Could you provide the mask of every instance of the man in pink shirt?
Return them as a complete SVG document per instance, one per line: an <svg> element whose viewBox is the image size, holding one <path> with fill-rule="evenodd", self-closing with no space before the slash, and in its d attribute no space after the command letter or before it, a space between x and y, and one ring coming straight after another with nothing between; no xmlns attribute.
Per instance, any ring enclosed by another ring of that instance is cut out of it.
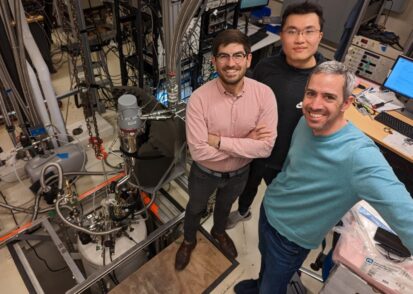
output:
<svg viewBox="0 0 413 294"><path fill-rule="evenodd" d="M234 243L225 231L227 220L232 204L243 190L248 177L249 163L253 158L269 156L276 138L277 116L276 100L272 91L269 87L254 80L247 78L245 74L251 63L251 48L245 35L239 31L230 29L218 34L213 43L212 50L212 60L219 77L203 85L192 94L187 107L186 118L186 131L188 145L193 161L188 180L189 200L186 210L184 225L184 239L176 255L175 266L176 270L183 270L189 262L191 253L196 245L196 233L199 227L202 214L206 208L209 197L216 191L216 199L214 211L214 225L210 234L217 240L223 252L230 258L237 258L237 253Z"/></svg>

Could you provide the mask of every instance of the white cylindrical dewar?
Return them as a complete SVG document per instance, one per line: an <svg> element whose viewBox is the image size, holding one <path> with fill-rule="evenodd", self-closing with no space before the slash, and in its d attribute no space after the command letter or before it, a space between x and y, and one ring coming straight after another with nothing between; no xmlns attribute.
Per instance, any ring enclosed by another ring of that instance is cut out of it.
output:
<svg viewBox="0 0 413 294"><path fill-rule="evenodd" d="M78 238L78 250L81 256L82 262L87 276L89 276L96 271L102 269L104 260L103 259L103 248L100 244L92 243L83 245ZM120 256L135 245L145 239L147 235L146 225L144 220L142 220L137 223L131 225L132 231L128 230L128 234L134 241L131 240L125 236L115 239L115 250L111 260L113 260ZM133 273L142 265L147 261L147 254L143 250L114 270L117 278L120 282ZM110 256L109 248L105 248L105 265L110 264L111 261ZM94 285L91 289L93 293L100 293L100 289ZM105 282L109 282L109 280L105 280Z"/></svg>

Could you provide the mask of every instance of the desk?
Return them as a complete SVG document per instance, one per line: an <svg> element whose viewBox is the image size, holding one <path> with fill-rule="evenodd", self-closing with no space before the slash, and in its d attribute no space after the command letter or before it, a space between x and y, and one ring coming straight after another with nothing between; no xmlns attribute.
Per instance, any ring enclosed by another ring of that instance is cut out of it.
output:
<svg viewBox="0 0 413 294"><path fill-rule="evenodd" d="M267 31L268 35L267 37L253 45L251 48L251 51L254 52L269 46L272 45L277 45L280 40L280 36L271 32ZM248 31L247 35L251 35L258 31L260 28L252 24L248 24ZM243 26L239 28L241 29L240 30L244 31L244 26Z"/></svg>
<svg viewBox="0 0 413 294"><path fill-rule="evenodd" d="M390 135L383 130L385 126L368 115L363 115L352 105L345 113L345 118L350 121L358 128L371 138L377 143L401 157L411 163L413 163L413 155L392 146L383 141L385 137ZM413 120L408 118L396 111L391 111L388 113L405 122L413 126ZM379 86L366 81L360 78L359 82L368 87L370 86L377 87ZM357 94L357 91L354 93Z"/></svg>
<svg viewBox="0 0 413 294"><path fill-rule="evenodd" d="M263 58L272 55L273 50L272 49L280 43L280 36L271 32L267 31L268 36L255 44L251 48L253 55L251 67L249 68L254 69L255 65ZM248 30L247 35L252 35L260 29L258 26L252 24L248 24ZM243 32L245 32L245 22L240 19L238 23L238 29Z"/></svg>
<svg viewBox="0 0 413 294"><path fill-rule="evenodd" d="M413 154L409 154L388 144L383 141L385 137L390 135L383 130L385 126L371 117L367 115L363 115L357 111L355 107L351 106L345 113L345 118L350 121L358 128L380 145L398 155L413 164ZM412 125L413 125L413 120L406 117L396 111L391 111L390 114Z"/></svg>

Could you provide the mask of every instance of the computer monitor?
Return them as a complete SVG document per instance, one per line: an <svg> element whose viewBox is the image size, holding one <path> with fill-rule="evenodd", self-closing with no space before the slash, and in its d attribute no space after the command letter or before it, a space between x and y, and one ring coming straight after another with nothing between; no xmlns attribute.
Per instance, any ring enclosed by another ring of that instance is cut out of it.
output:
<svg viewBox="0 0 413 294"><path fill-rule="evenodd" d="M249 18L250 14L254 9L264 7L268 5L269 4L269 0L240 0L238 6L239 4L237 11L236 10L237 17L239 12L243 13L245 17L245 29L244 33L248 36L248 32Z"/></svg>
<svg viewBox="0 0 413 294"><path fill-rule="evenodd" d="M387 77L383 83L383 87L390 90L394 92L398 97L405 105L404 113L406 116L413 117L413 59L402 55L400 55L395 62Z"/></svg>
<svg viewBox="0 0 413 294"><path fill-rule="evenodd" d="M251 10L255 8L263 7L268 5L269 4L269 0L241 0L239 5L239 9L242 11Z"/></svg>

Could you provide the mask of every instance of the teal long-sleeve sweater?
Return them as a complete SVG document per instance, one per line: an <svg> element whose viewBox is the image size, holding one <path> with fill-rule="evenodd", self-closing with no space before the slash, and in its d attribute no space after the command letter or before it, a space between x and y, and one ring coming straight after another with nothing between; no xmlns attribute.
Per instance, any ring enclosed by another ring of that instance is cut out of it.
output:
<svg viewBox="0 0 413 294"><path fill-rule="evenodd" d="M267 188L264 198L264 207L269 223L281 234L291 241L305 248L313 249L319 246L326 234L354 204L363 199L370 203L380 214L399 236L406 247L413 253L413 200L403 184L399 181L373 141L356 128L353 124L349 123L337 132L329 136L315 136L302 117L294 132L290 149L282 171Z"/></svg>

